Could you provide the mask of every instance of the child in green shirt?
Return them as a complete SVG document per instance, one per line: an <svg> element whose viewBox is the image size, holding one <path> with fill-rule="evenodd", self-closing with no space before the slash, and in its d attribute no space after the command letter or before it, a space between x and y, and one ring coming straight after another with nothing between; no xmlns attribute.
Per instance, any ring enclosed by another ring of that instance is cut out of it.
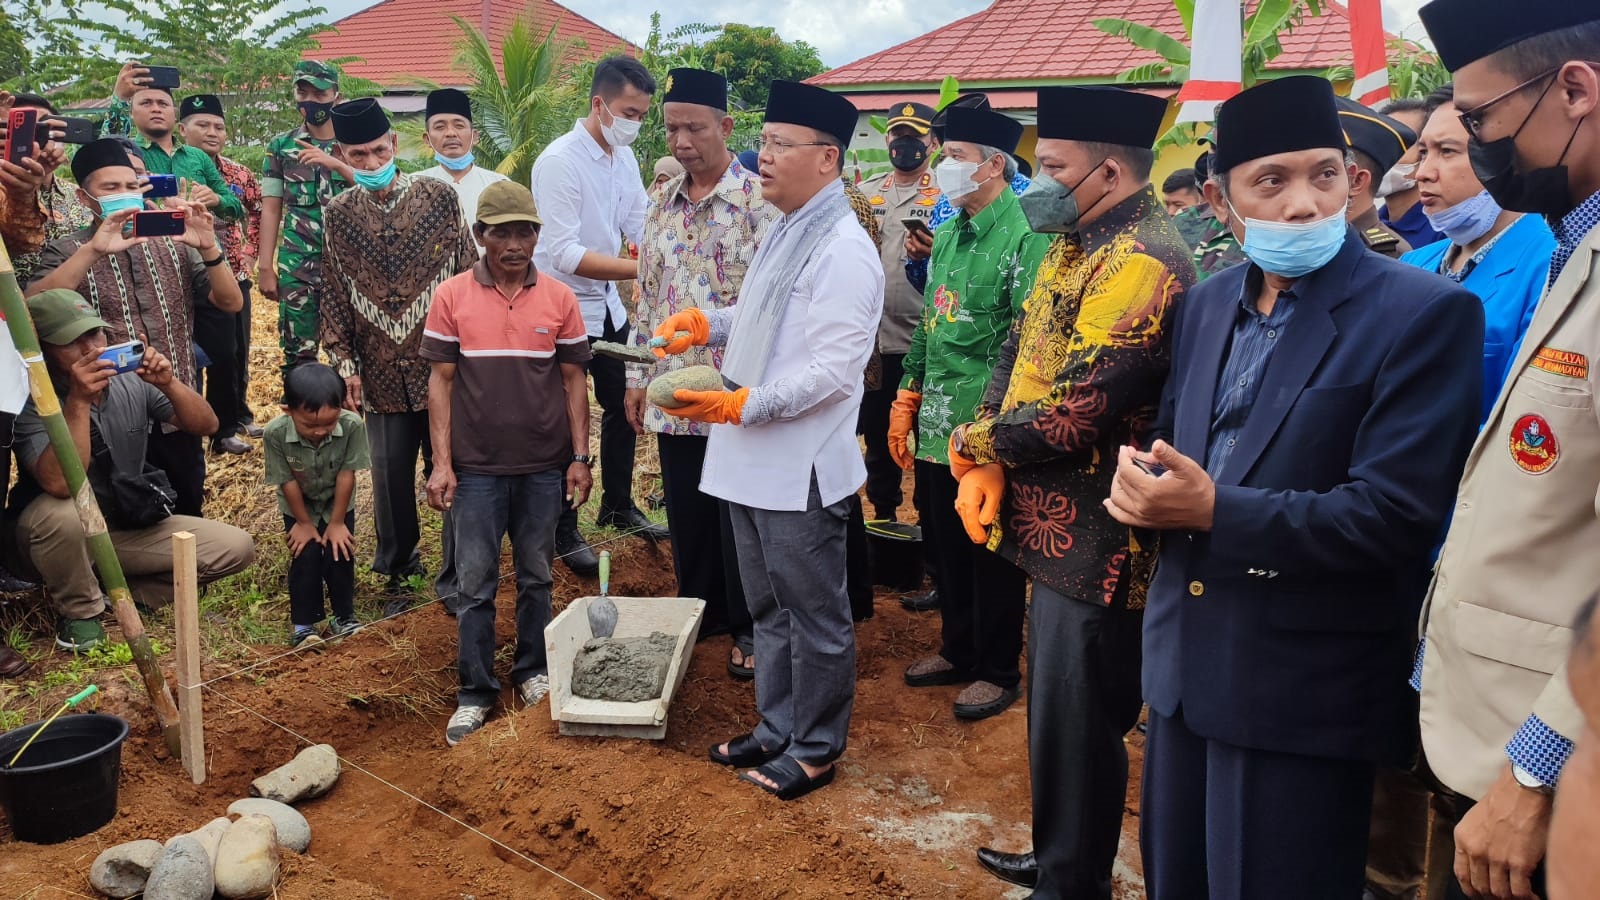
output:
<svg viewBox="0 0 1600 900"><path fill-rule="evenodd" d="M362 417L340 408L346 392L343 379L325 364L303 363L289 372L285 379L283 413L264 428L265 482L278 486L278 506L283 516L292 559L288 577L293 628L290 647L323 642L315 626L324 618L323 587L325 583L333 613L330 635L341 638L359 629L354 612L355 567L353 498L356 472L370 467L370 450Z"/></svg>

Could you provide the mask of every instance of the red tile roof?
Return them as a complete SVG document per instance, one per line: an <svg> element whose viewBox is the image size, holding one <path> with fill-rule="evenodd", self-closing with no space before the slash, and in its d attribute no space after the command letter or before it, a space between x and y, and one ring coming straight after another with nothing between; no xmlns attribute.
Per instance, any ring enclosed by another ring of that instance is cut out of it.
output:
<svg viewBox="0 0 1600 900"><path fill-rule="evenodd" d="M330 30L319 35L320 48L306 51L306 58L329 59L357 56L364 61L343 65L344 71L387 87L412 87L417 77L444 85L464 86L465 79L453 69L456 47L463 35L449 16L457 15L482 29L485 22L495 51L514 20L525 14L530 15L534 33L541 37L555 26L558 35L566 40L583 41L582 58L596 58L617 48L637 53L637 48L628 41L551 0L384 0L373 6L334 22Z"/></svg>
<svg viewBox="0 0 1600 900"><path fill-rule="evenodd" d="M926 90L922 91L854 92L843 94L860 112L879 114L908 102L938 106L939 96L938 91ZM1037 90L1030 89L1005 89L984 91L994 109L1033 111L1037 105ZM1149 94L1167 99L1176 94L1178 89L1174 86L1136 88L1137 92Z"/></svg>
<svg viewBox="0 0 1600 900"><path fill-rule="evenodd" d="M947 75L956 77L964 87L1009 82L1057 82L1080 79L1106 80L1130 68L1158 61L1158 56L1096 29L1091 23L1096 18L1116 17L1149 25L1180 39L1184 32L1178 12L1171 0L1127 0L1113 5L1100 0L996 0L990 7L916 38L812 78L810 83L839 88L937 83ZM1321 17L1307 17L1300 26L1281 37L1283 51L1271 67L1280 70L1320 69L1352 63L1352 49L1347 9L1329 0Z"/></svg>

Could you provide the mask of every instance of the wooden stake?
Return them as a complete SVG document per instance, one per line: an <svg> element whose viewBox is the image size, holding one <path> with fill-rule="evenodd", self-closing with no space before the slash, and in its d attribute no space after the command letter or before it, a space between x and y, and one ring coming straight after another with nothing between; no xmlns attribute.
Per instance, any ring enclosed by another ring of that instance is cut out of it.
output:
<svg viewBox="0 0 1600 900"><path fill-rule="evenodd" d="M187 532L177 532L172 535L174 587L174 604L179 694L179 726L182 762L195 784L203 784L206 776L203 731L200 666L197 560L194 534Z"/></svg>

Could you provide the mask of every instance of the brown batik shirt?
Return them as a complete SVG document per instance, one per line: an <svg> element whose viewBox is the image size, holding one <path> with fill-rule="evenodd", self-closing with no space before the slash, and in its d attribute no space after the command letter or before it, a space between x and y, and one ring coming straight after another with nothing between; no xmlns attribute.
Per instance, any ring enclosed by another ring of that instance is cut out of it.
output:
<svg viewBox="0 0 1600 900"><path fill-rule="evenodd" d="M320 318L321 337L331 363L342 377L361 376L364 411L380 414L426 411L430 364L420 356L421 340L433 294L442 283L459 273L469 271L477 260L477 250L452 187L440 181L400 173L387 199L363 188L350 189L331 200L324 211L323 291Z"/></svg>

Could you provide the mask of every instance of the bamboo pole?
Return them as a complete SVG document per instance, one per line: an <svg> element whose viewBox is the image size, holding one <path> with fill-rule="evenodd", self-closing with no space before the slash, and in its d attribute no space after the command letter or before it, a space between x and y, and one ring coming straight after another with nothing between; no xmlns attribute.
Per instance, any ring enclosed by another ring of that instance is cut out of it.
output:
<svg viewBox="0 0 1600 900"><path fill-rule="evenodd" d="M36 333L7 249L0 243L0 312L4 317L13 341L27 367L31 397L44 426L82 523L89 548L151 702L168 749L175 758L181 753L177 709L170 689L161 672L108 533L107 528L48 375Z"/></svg>
<svg viewBox="0 0 1600 900"><path fill-rule="evenodd" d="M204 783L206 775L201 699L197 560L194 534L187 532L176 532L172 537L174 585L174 605L178 683L180 699L179 712L183 764L194 784Z"/></svg>

